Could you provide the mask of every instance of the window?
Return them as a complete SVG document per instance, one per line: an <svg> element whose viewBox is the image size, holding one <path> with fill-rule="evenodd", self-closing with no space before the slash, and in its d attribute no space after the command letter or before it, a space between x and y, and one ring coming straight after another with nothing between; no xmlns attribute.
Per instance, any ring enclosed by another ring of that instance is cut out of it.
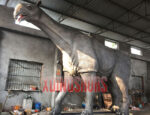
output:
<svg viewBox="0 0 150 115"><path fill-rule="evenodd" d="M119 49L119 46L117 42L109 40L105 40L105 46L106 46L113 49Z"/></svg>
<svg viewBox="0 0 150 115"><path fill-rule="evenodd" d="M34 29L40 30L37 26L33 25L33 24L26 21L25 20L20 22L17 20L16 19L15 24L22 26L27 27Z"/></svg>
<svg viewBox="0 0 150 115"><path fill-rule="evenodd" d="M41 88L41 77L42 65L41 63L25 61L21 60L17 60L11 59L9 65L8 76L7 80L7 84L6 89L9 90L15 90L32 91L39 91Z"/></svg>
<svg viewBox="0 0 150 115"><path fill-rule="evenodd" d="M131 52L131 54L133 54L141 56L143 55L142 52L143 51L139 48L131 46L131 50L130 48Z"/></svg>

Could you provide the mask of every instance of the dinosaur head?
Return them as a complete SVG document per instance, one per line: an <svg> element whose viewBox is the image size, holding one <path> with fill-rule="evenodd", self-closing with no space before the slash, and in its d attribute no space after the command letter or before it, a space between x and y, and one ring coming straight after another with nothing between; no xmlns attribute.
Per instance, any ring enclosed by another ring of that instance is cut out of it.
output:
<svg viewBox="0 0 150 115"><path fill-rule="evenodd" d="M13 14L15 19L19 21L19 22L25 20L30 22L33 21L38 21L40 19L42 11L39 7L39 6L41 3L41 1L38 1L34 6L33 4L21 3L19 4L15 7L14 14Z"/></svg>

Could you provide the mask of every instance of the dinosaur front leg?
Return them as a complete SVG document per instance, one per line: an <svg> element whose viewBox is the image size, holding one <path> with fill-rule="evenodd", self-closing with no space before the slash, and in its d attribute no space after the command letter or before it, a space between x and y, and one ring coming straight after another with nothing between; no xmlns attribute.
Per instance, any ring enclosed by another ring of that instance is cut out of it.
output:
<svg viewBox="0 0 150 115"><path fill-rule="evenodd" d="M94 86L96 79L96 73L94 72L91 72L87 73L82 73L81 76L83 80L86 85L86 105L85 110L80 114L83 115L93 115L93 99L94 95L95 91L94 93L95 89L95 86Z"/></svg>
<svg viewBox="0 0 150 115"><path fill-rule="evenodd" d="M64 72L64 85L61 92L60 91L55 100L55 106L52 111L51 114L52 115L60 115L61 113L61 107L62 103L68 92L68 87L70 90L71 85L73 85L73 77L71 76L70 75L68 72Z"/></svg>

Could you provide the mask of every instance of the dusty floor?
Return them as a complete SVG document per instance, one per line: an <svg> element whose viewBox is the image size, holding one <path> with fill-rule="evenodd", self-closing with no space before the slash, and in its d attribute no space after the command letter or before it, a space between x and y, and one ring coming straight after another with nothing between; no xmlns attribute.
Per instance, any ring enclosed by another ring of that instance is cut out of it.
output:
<svg viewBox="0 0 150 115"><path fill-rule="evenodd" d="M150 115L150 110L148 111L143 111L139 112L138 110L138 112L130 113L130 115ZM96 115L116 115L112 113L95 113L97 114L93 114ZM71 114L73 113L66 113L61 115L80 115L80 113L76 114L76 113ZM48 115L50 114L43 112L45 113L41 113L37 115ZM0 114L3 115L12 115L8 113L7 112Z"/></svg>
<svg viewBox="0 0 150 115"><path fill-rule="evenodd" d="M150 104L146 106L145 105L144 109L143 109L140 111L132 111L133 115L150 115Z"/></svg>
<svg viewBox="0 0 150 115"><path fill-rule="evenodd" d="M145 105L144 109L143 109L139 111L132 111L131 110L130 115L150 115L150 104L146 106ZM116 114L109 112L111 111L105 110L99 110L95 111L95 114L93 115L114 115ZM77 110L73 112L74 111L68 112L63 112L62 115L80 115L82 110L83 109L79 109ZM45 112L42 112L38 115L49 115L49 114ZM1 114L0 115L11 115L8 113L3 113Z"/></svg>

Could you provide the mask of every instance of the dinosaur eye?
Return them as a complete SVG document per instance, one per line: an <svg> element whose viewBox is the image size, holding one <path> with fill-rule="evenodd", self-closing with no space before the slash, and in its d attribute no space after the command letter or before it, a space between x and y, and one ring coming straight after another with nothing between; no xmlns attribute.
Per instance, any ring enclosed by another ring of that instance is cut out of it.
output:
<svg viewBox="0 0 150 115"><path fill-rule="evenodd" d="M32 10L32 6L31 5L27 5L27 8L30 10Z"/></svg>

